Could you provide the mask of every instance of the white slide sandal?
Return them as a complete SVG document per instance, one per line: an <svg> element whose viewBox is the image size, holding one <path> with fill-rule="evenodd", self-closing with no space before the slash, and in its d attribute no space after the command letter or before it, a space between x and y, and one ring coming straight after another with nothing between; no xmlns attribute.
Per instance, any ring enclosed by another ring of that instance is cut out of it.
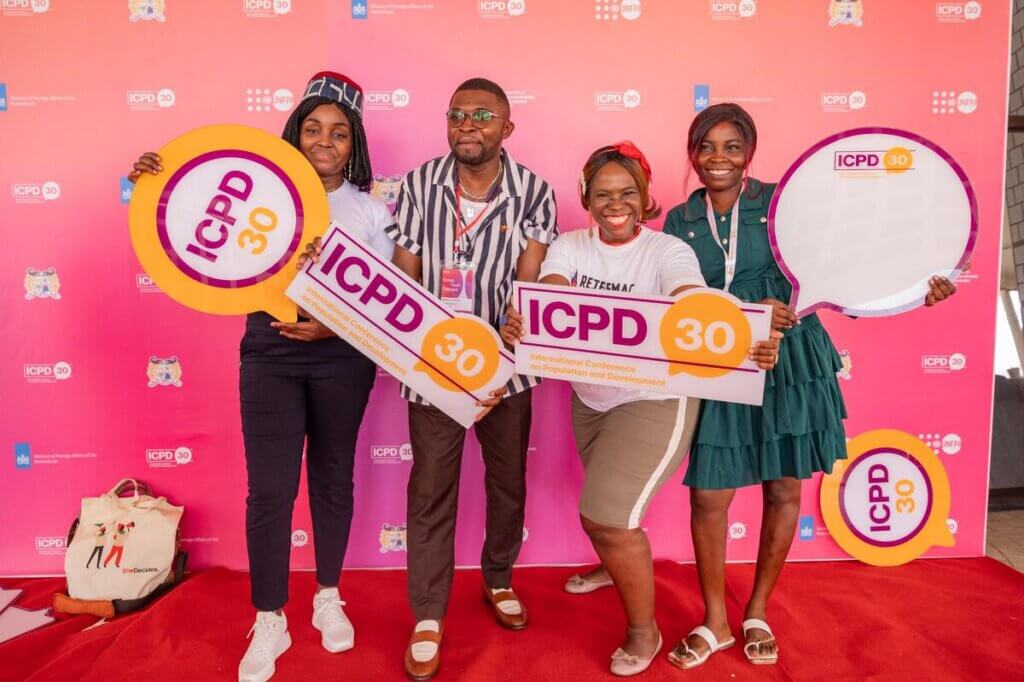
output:
<svg viewBox="0 0 1024 682"><path fill-rule="evenodd" d="M730 634L729 638L720 642L711 630L702 625L695 628L688 634L687 638L696 635L708 642L709 648L701 654L689 646L685 638L679 641L668 655L669 662L682 669L691 669L704 664L711 655L719 651L729 648L735 644L735 638Z"/></svg>
<svg viewBox="0 0 1024 682"><path fill-rule="evenodd" d="M749 642L744 645L744 653L749 662L755 665L771 665L777 663L779 650L773 632L769 626L765 621L754 618L743 620L742 626L745 639L748 631L754 629L759 629L767 632L769 636L765 638ZM768 643L776 643L775 651L771 653L761 654L760 647Z"/></svg>

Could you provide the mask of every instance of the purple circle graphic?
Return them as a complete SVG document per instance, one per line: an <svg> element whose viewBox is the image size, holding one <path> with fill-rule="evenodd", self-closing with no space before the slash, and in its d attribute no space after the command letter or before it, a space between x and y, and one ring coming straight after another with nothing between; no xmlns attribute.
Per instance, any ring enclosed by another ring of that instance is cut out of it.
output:
<svg viewBox="0 0 1024 682"><path fill-rule="evenodd" d="M926 471L917 460L905 451L895 447L885 447L871 450L866 452L847 468L839 485L839 509L845 524L857 538L868 544L879 547L890 547L904 544L916 536L925 526L930 516L933 503L933 491L931 481ZM851 473L871 456L880 453L892 455L906 459L915 466L921 475L926 487L927 501L925 511L916 527L904 536L896 540L886 541L877 540L864 535L850 519L846 509L845 500L845 489Z"/></svg>
<svg viewBox="0 0 1024 682"><path fill-rule="evenodd" d="M301 198L296 187L290 178L275 164L263 157L247 151L235 149L227 149L209 152L198 156L186 163L173 174L164 188L158 202L156 218L157 231L162 246L170 259L180 271L202 284L224 288L241 288L256 284L270 277L282 269L298 248L303 230L303 210ZM167 205L176 186L193 169L207 162L224 158L238 158L258 164L273 173L281 182L287 190L294 206L296 222L293 238L281 258L267 269L256 275L236 280L221 279L202 274L187 264L176 251L171 243L167 227Z"/></svg>

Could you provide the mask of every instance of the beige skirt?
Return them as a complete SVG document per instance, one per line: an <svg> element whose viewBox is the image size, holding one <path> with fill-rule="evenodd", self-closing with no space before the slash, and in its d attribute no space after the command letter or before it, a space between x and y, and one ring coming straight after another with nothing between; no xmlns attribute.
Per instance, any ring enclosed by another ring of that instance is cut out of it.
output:
<svg viewBox="0 0 1024 682"><path fill-rule="evenodd" d="M605 412L596 411L585 405L574 393L572 401L572 415L575 438L585 471L585 480L580 500L580 512L583 517L603 525L629 529L638 528L654 495L679 467L688 451L695 432L700 401L693 398L633 401L615 407Z"/></svg>

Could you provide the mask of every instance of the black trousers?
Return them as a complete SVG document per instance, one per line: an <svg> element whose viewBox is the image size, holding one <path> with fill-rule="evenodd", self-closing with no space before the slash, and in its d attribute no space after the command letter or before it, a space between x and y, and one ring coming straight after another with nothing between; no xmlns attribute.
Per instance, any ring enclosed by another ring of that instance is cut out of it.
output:
<svg viewBox="0 0 1024 682"><path fill-rule="evenodd" d="M337 585L345 555L353 511L353 472L356 440L377 367L365 357L330 358L312 357L283 359L248 355L243 351L240 373L240 398L248 483L246 506L246 531L251 581L251 600L257 610L270 611L282 608L287 601L292 512L299 485L304 440L307 443L306 458L317 580L321 585Z"/></svg>

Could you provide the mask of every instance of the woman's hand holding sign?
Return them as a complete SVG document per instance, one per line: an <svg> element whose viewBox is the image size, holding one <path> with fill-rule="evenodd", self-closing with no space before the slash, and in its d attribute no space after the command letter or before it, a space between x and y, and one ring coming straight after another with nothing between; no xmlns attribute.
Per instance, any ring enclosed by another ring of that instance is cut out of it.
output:
<svg viewBox="0 0 1024 682"><path fill-rule="evenodd" d="M773 307L772 329L780 331L790 329L799 322L798 318L791 308L781 301L773 298L766 298L757 302L764 305L769 305Z"/></svg>
<svg viewBox="0 0 1024 682"><path fill-rule="evenodd" d="M930 307L955 294L957 290L955 286L947 277L935 276L929 279L929 290L925 300L925 306Z"/></svg>

